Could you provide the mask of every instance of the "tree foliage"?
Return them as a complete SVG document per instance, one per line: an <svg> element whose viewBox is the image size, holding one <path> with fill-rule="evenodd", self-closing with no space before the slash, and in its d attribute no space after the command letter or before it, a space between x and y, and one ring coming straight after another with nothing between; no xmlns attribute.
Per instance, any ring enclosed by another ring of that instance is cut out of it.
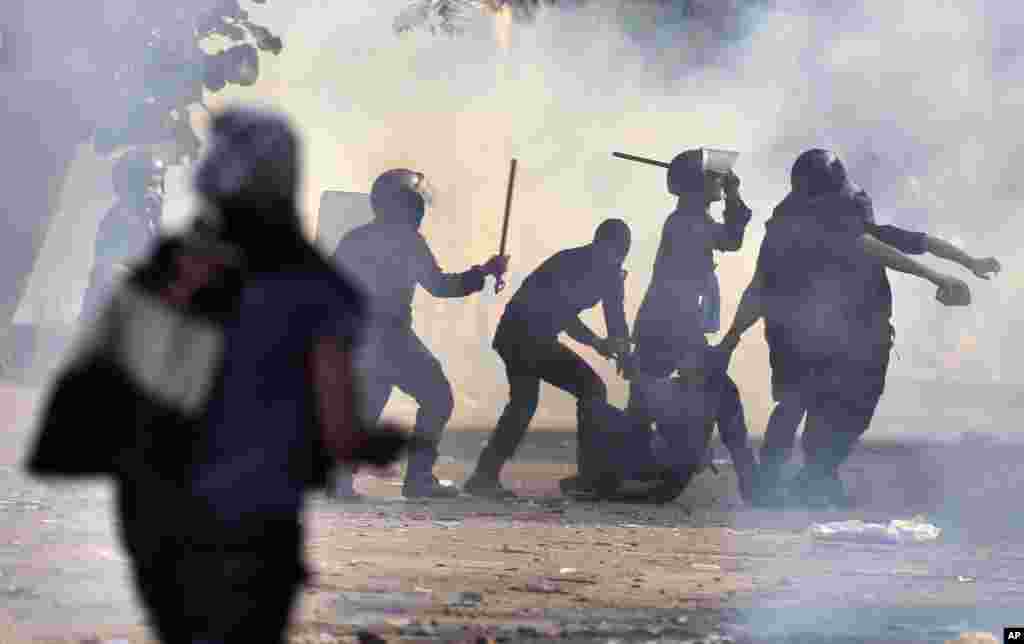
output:
<svg viewBox="0 0 1024 644"><path fill-rule="evenodd" d="M94 133L94 145L100 154L110 154L120 147L176 141L177 145L176 163L186 157L197 158L199 142L189 123L187 108L203 103L204 92L219 92L230 84L249 85L255 83L259 75L259 53L265 51L277 56L283 50L283 41L266 27L254 22L238 0L218 0L214 5L192 12L154 12L141 16L121 43L121 63L111 70L113 85L117 90ZM254 4L263 4L266 0L253 0Z"/></svg>

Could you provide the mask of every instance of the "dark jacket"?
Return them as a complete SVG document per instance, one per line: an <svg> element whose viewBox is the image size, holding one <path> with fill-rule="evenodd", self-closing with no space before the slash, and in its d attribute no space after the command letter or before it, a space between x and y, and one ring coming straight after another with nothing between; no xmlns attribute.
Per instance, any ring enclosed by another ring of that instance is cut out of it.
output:
<svg viewBox="0 0 1024 644"><path fill-rule="evenodd" d="M881 241L907 254L916 255L925 253L927 235L890 225L878 225L875 220L872 203L869 196L857 186L850 184L840 193L824 196L816 200L809 200L791 193L775 209L768 223L769 229L785 217L822 217L836 219L833 232L843 229L842 218L849 218L849 228L844 234L858 236L863 233L869 233ZM885 328L892 314L892 292L886 269L877 263L868 262L863 276L866 281L861 298L860 312L855 315L864 323ZM782 328L786 324L778 315L765 316L765 337L771 351L779 353L795 350L790 345L798 342L796 338L787 339L788 335ZM797 335L802 327L791 328ZM831 242L836 242L840 237L831 237Z"/></svg>
<svg viewBox="0 0 1024 644"><path fill-rule="evenodd" d="M333 255L334 262L352 276L369 296L369 308L371 324L387 324L410 325L412 317L412 301L416 286L420 285L433 296L448 298L462 297L483 290L486 276L477 267L460 273L444 273L425 239L416 229L406 224L375 221L353 229L341 239Z"/></svg>
<svg viewBox="0 0 1024 644"><path fill-rule="evenodd" d="M752 213L742 201L728 201L724 213L724 223L715 222L707 213L702 204L694 203L691 208L674 211L664 223L650 283L637 315L634 332L640 343L648 326L656 336L665 325L690 327L702 336L704 327L699 299L707 291L708 277L715 267L713 255L714 251L737 251L742 245L745 230Z"/></svg>

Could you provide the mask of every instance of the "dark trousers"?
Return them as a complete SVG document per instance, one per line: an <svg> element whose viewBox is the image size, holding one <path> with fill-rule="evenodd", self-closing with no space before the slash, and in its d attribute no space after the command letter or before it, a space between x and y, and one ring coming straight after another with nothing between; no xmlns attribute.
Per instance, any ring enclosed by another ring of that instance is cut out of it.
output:
<svg viewBox="0 0 1024 644"><path fill-rule="evenodd" d="M838 476L838 468L848 457L856 444L869 427L884 388L888 359L888 348L884 354L867 353L863 359L834 360L813 367L811 372L815 383L807 397L807 420L801 443L807 466L814 474L833 477Z"/></svg>
<svg viewBox="0 0 1024 644"><path fill-rule="evenodd" d="M366 341L357 353L356 365L360 376L364 399L364 419L370 423L377 423L393 389L397 388L414 399L418 405L414 429L416 435L435 443L440 442L444 429L451 417L454 407L453 391L439 361L422 342L410 327L399 326L379 326L369 329Z"/></svg>
<svg viewBox="0 0 1024 644"><path fill-rule="evenodd" d="M294 535L282 540L266 540L262 543L232 547L188 544L179 542L157 544L150 540L132 539L126 543L131 554L137 591L160 641L166 644L247 644L253 642L283 644L295 598L305 574L301 561L301 530L295 529Z"/></svg>
<svg viewBox="0 0 1024 644"><path fill-rule="evenodd" d="M607 387L599 375L577 354L554 338L540 340L530 337L526 330L510 331L500 327L495 339L495 348L504 362L510 389L510 400L503 410L496 427L478 462L477 473L483 476L496 478L504 464L515 452L521 442L538 407L540 383L544 381L577 397L578 444L585 442L583 435L593 425L595 412L607 404ZM586 466L578 461L578 471L583 472ZM577 453L582 457L583 449Z"/></svg>
<svg viewBox="0 0 1024 644"><path fill-rule="evenodd" d="M780 347L772 347L773 393L776 403L768 424L761 452L762 463L777 467L786 461L794 445L799 425L805 414L807 418L801 444L808 466L820 475L834 477L870 424L884 388L892 342L892 331L890 326L888 332L883 328L873 334L865 333L865 338L857 345L861 351L824 358L810 358Z"/></svg>

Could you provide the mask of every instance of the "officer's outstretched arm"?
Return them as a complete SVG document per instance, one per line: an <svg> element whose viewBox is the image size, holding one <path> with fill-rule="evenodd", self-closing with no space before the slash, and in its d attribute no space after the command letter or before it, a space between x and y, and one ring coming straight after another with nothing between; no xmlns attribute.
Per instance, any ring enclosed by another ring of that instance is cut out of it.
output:
<svg viewBox="0 0 1024 644"><path fill-rule="evenodd" d="M859 244L864 253L884 266L893 270L925 279L938 287L937 299L941 302L948 305L965 305L970 303L970 291L966 283L954 277L943 274L933 270L869 234L865 233L859 239Z"/></svg>
<svg viewBox="0 0 1024 644"><path fill-rule="evenodd" d="M425 239L420 235L416 235L415 248L411 249L413 253L411 260L415 262L418 283L433 296L444 298L463 297L482 290L485 283L485 273L480 267L474 267L461 273L447 273L443 272Z"/></svg>
<svg viewBox="0 0 1024 644"><path fill-rule="evenodd" d="M953 244L942 239L929 235L925 235L925 244L927 252L937 257L960 264L980 278L989 279L989 273L998 273L1002 270L1000 262L995 257L981 258L975 258Z"/></svg>
<svg viewBox="0 0 1024 644"><path fill-rule="evenodd" d="M751 282L743 293L732 324L719 345L731 351L737 346L742 335L763 316L762 295L762 284L763 280L761 271L757 270Z"/></svg>

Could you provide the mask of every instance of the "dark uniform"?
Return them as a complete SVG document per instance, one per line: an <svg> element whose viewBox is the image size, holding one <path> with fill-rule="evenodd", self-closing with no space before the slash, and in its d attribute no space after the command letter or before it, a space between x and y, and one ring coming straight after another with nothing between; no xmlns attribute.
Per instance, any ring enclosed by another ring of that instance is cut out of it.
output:
<svg viewBox="0 0 1024 644"><path fill-rule="evenodd" d="M806 412L800 384L804 377L799 359L787 350L786 330L777 322L766 320L765 337L769 347L772 372L772 391L776 404L768 423L760 455L764 484L771 485L777 482L781 465L787 461L795 441L797 429ZM863 219L866 231L881 241L909 255L919 255L927 252L926 233L912 232L893 225L876 225L870 199L864 191L852 185L844 191L852 203L848 216L859 216ZM875 304L887 320L892 318L892 293L886 270L879 265L872 269L873 291L876 295ZM776 208L772 218L801 212L799 208L792 208L792 202L798 198L791 195Z"/></svg>
<svg viewBox="0 0 1024 644"><path fill-rule="evenodd" d="M637 315L634 328L635 351L631 360L635 375L630 387L629 413L641 434L665 412L652 389L651 381L665 378L678 368L682 371L704 372L709 355L703 299L714 295L708 292L709 276L715 270L713 251L736 251L741 247L746 226L751 218L751 210L738 198L725 200L724 223L716 223L707 212L706 204L695 200L680 200L680 205L665 222L650 285ZM752 485L753 455L747 441L747 429L737 386L724 371L710 369L705 372L707 389L714 393L710 411L740 473L744 495ZM694 472L702 463L708 446L702 429L692 428L701 437L665 436L666 440L675 439L689 453L680 456ZM690 431L681 427L671 429L672 433Z"/></svg>
<svg viewBox="0 0 1024 644"><path fill-rule="evenodd" d="M387 177L416 174L403 170L383 174L371 194L376 220L351 231L342 238L334 254L334 261L354 278L370 295L370 317L365 340L357 351L356 365L359 370L365 394L365 420L376 424L395 386L413 398L418 404L414 433L421 441L420 447L410 452L403 494L406 498L458 494L457 489L439 485L431 472L437 458L437 446L454 409L453 390L439 362L412 329L412 300L417 284L436 297L463 297L483 290L487 272L479 265L461 273L444 273L419 229L424 205L409 207L403 200L416 198L399 188L394 196L387 197ZM353 495L350 474L342 474L338 486L343 496Z"/></svg>
<svg viewBox="0 0 1024 644"><path fill-rule="evenodd" d="M813 488L829 496L838 491L838 468L869 425L884 387L892 339L888 286L883 268L862 253L858 239L871 228L864 214L865 201L848 188L810 196L795 193L782 202L769 222L758 260L766 325L770 324L771 346L776 355L773 365L773 388L777 397L795 396L807 410L808 419L803 441L806 463L794 489L807 491Z"/></svg>
<svg viewBox="0 0 1024 644"><path fill-rule="evenodd" d="M517 449L537 409L541 380L576 396L579 444L607 417L607 387L599 375L579 355L557 340L562 331L583 345L598 346L602 340L578 318L581 312L601 303L609 336L626 341L628 331L624 311L624 285L622 265L629 247L628 228L619 220L607 220L598 229L594 243L557 252L526 278L507 305L496 330L492 345L504 362L510 387L510 398L466 488L471 493L492 496L512 496L499 485L500 470ZM620 255L607 247L624 241L626 247ZM583 477L592 474L584 462L578 462L578 469ZM578 452L583 461L585 449Z"/></svg>

